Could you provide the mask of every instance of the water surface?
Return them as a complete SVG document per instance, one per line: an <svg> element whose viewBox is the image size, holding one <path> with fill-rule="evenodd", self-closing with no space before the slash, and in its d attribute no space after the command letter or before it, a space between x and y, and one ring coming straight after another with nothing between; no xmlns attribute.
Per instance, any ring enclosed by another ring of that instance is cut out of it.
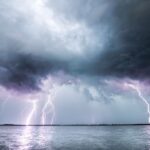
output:
<svg viewBox="0 0 150 150"><path fill-rule="evenodd" d="M49 127L51 126L44 127L40 127L36 126L32 127L16 126L0 126L0 150L150 150L150 126L61 126Z"/></svg>

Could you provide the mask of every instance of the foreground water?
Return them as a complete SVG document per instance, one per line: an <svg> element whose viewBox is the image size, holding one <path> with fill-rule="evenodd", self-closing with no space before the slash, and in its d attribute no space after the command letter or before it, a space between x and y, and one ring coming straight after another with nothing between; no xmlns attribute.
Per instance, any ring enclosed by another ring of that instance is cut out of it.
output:
<svg viewBox="0 0 150 150"><path fill-rule="evenodd" d="M0 150L150 150L150 126L70 126L48 127L34 127L4 126L0 128Z"/></svg>

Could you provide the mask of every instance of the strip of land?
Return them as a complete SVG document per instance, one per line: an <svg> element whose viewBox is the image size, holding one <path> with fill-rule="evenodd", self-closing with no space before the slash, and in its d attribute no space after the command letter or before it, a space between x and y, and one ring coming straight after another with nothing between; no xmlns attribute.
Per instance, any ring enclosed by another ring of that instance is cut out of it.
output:
<svg viewBox="0 0 150 150"><path fill-rule="evenodd" d="M135 126L146 125L150 125L150 124L146 123L148 124L138 123L140 124L44 124L46 125L36 124L27 125L21 124L0 124L0 126Z"/></svg>

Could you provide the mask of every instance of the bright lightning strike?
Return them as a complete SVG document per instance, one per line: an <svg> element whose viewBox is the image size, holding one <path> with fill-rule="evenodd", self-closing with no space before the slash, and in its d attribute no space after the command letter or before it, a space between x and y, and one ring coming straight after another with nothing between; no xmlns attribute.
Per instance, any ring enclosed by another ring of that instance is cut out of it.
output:
<svg viewBox="0 0 150 150"><path fill-rule="evenodd" d="M45 111L47 108L49 104L49 100L47 101L46 102L42 110L42 120L41 118L42 122L42 125L45 125L46 113L45 115L46 112Z"/></svg>
<svg viewBox="0 0 150 150"><path fill-rule="evenodd" d="M52 124L53 123L55 111L53 101L53 94L52 96L51 92L49 92L48 97L48 99L45 104L42 110L42 120L41 118L42 122L42 125L45 125L46 121L46 115L51 112L52 112L51 123ZM47 112L48 107L49 109Z"/></svg>
<svg viewBox="0 0 150 150"><path fill-rule="evenodd" d="M46 123L46 118L49 113L51 115L50 124L53 124L54 119L55 115L55 107L53 102L55 94L56 88L55 90L55 85L51 77L49 76L47 79L42 81L41 87L42 91L46 96L46 101L42 109L42 113L41 120L42 125L45 125Z"/></svg>
<svg viewBox="0 0 150 150"><path fill-rule="evenodd" d="M125 86L129 87L136 91L141 100L146 104L148 116L149 116L148 119L149 124L150 122L150 106L148 102L144 97L142 94L141 90L140 90L139 86L131 83L125 83Z"/></svg>
<svg viewBox="0 0 150 150"><path fill-rule="evenodd" d="M31 104L32 102L32 108L26 120L26 126L30 125L34 114L37 108L37 101L35 99L34 101L30 101Z"/></svg>
<svg viewBox="0 0 150 150"><path fill-rule="evenodd" d="M42 81L41 87L41 91L37 93L33 94L35 95L30 95L30 99L34 99L28 102L32 104L32 108L28 115L25 123L27 126L30 125L33 120L33 116L35 113L37 109L38 103L37 99L39 99L41 97L46 98L45 104L44 105L42 109L42 114L40 120L42 125L45 125L46 124L47 116L49 113L51 117L50 122L50 124L53 124L54 119L55 115L55 107L53 102L55 94L56 89L55 88L55 84L54 86L53 81L51 77L47 78L47 79Z"/></svg>

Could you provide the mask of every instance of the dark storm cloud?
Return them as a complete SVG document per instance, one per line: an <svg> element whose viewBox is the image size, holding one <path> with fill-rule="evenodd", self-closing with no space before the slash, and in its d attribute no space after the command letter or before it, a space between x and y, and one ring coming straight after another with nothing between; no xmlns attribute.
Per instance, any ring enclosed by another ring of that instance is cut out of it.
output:
<svg viewBox="0 0 150 150"><path fill-rule="evenodd" d="M34 22L37 18L33 19L28 12L24 6L19 4L18 0L14 0L7 5L7 2L2 0L0 3L0 45L0 83L5 86L9 87L26 88L37 89L40 79L56 72L61 71L74 76L78 76L85 75L83 76L118 77L123 77L148 79L150 74L150 16L150 2L147 0L135 0L131 1L125 0L110 1L99 0L94 1L90 0L70 1L69 2L63 1L47 1L46 5L59 15L60 15L71 22L84 23L89 30L92 31L92 35L98 39L97 41L90 36L90 41L86 42L90 45L85 44L82 54L75 55L76 49L74 45L69 46L69 51L67 51L65 46L75 42L78 40L79 47L83 45L87 34L85 30L85 35L78 38L78 31L68 33L65 40L60 40L61 34L59 31L52 33L46 27L44 28ZM60 36L54 40L53 36ZM66 44L61 42L67 40ZM68 39L71 35L72 40ZM60 23L57 21L56 25ZM38 13L41 10L37 10ZM94 41L94 44L90 44ZM101 44L102 42L102 46L98 46Z"/></svg>
<svg viewBox="0 0 150 150"><path fill-rule="evenodd" d="M66 71L67 69L67 65L65 62L61 62L61 60L56 60L50 59L50 60L40 57L36 56L38 57L33 56L30 54L15 54L13 53L11 57L10 55L8 60L4 60L2 57L1 60L0 66L1 64L0 73L0 83L8 87L21 88L37 89L39 87L37 86L40 82L41 77L47 77L45 76L49 73L53 73L57 70L61 70L63 67L63 71Z"/></svg>
<svg viewBox="0 0 150 150"><path fill-rule="evenodd" d="M135 0L133 1L125 1L123 2L119 1L115 8L113 15L115 25L117 30L116 31L114 35L114 41L107 46L106 47L106 51L95 59L95 65L94 70L93 67L93 61L91 68L95 71L96 74L100 74L121 77L127 77L145 79L149 79L150 69L150 27L149 29L150 23L150 2L146 0L142 1Z"/></svg>

